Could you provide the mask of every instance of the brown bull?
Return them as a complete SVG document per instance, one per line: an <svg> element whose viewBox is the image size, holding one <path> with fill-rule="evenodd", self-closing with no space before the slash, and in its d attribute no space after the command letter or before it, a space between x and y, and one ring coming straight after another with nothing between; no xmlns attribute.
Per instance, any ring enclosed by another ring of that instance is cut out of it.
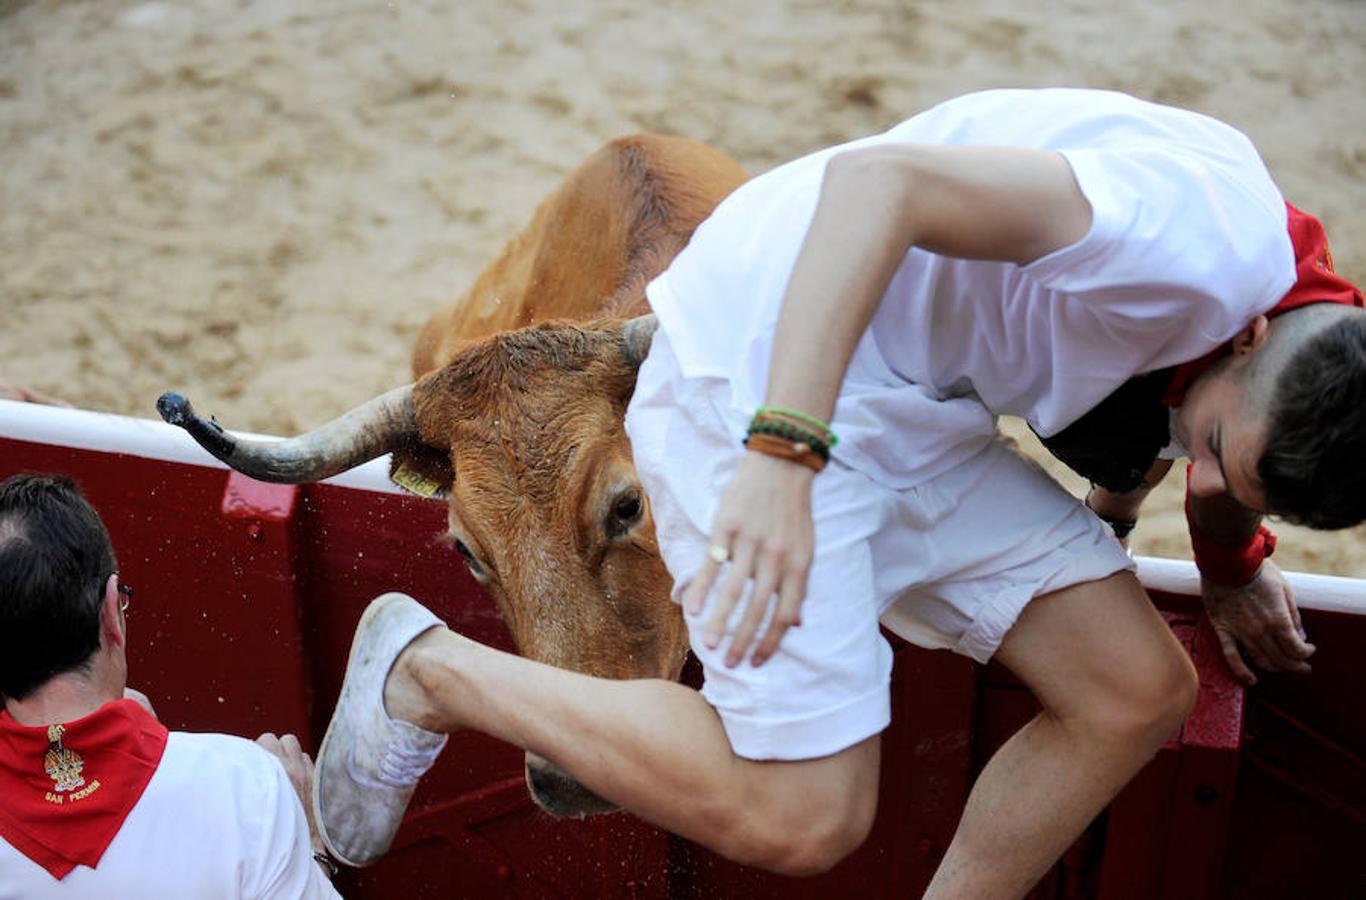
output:
<svg viewBox="0 0 1366 900"><path fill-rule="evenodd" d="M303 436L269 445L245 441L196 416L183 397L165 394L157 405L166 420L186 428L206 449L233 467L261 480L291 483L316 481L392 451L394 481L419 493L448 495L450 532L471 571L495 600L522 655L573 670L610 678L677 677L688 645L681 615L669 598L671 582L658 554L650 510L634 468L622 419L653 329L643 288L685 245L696 227L747 176L733 160L694 141L645 135L613 141L576 170L455 305L431 318L419 335L413 358L415 383L392 391ZM575 816L609 807L545 761L528 755L528 781L538 802L551 813Z"/></svg>

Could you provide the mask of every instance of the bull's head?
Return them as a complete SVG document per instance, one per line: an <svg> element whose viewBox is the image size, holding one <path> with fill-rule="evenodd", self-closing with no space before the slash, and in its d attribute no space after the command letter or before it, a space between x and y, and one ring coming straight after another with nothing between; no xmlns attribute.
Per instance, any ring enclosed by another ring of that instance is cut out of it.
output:
<svg viewBox="0 0 1366 900"><path fill-rule="evenodd" d="M658 554L649 503L635 472L622 419L654 327L653 317L587 325L549 324L504 333L467 345L445 366L407 387L394 390L307 434L286 441L263 443L242 440L194 414L182 397L166 394L157 405L164 418L187 429L205 448L232 467L261 480L292 483L320 480L392 450L396 480L423 483L448 495L451 542L499 608L522 655L581 673L610 678L677 678L687 649L686 633L677 607L669 600L671 582ZM528 754L528 782L538 803L554 815L580 815L612 808L544 759Z"/></svg>

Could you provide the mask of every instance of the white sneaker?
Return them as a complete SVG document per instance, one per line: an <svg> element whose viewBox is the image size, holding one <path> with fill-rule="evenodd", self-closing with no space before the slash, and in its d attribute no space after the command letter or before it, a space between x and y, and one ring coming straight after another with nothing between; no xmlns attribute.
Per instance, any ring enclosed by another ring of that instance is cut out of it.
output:
<svg viewBox="0 0 1366 900"><path fill-rule="evenodd" d="M420 776L430 769L447 740L447 735L430 732L414 724L390 718L383 705L384 683L401 651L423 633L444 624L431 612L406 594L388 593L370 602L357 626L338 703L317 756L312 797L317 827L329 853L338 861L354 868L371 864L389 849Z"/></svg>

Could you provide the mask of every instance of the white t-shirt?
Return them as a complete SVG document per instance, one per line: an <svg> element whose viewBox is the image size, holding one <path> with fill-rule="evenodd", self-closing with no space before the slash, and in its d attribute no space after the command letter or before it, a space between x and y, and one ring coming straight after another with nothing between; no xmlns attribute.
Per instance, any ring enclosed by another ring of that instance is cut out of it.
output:
<svg viewBox="0 0 1366 900"><path fill-rule="evenodd" d="M339 896L313 858L304 811L280 763L265 750L246 739L226 735L171 732L162 760L140 799L94 870L79 865L60 881L0 838L0 900L64 900L68 898L111 900L236 900L250 898L334 898Z"/></svg>
<svg viewBox="0 0 1366 900"><path fill-rule="evenodd" d="M1256 315L1272 308L1296 277L1283 200L1251 143L1239 131L1208 117L1101 90L993 90L948 101L882 134L808 155L744 184L718 207L668 269L648 286L648 297L687 377L718 376L731 382L734 420L740 433L766 391L771 342L787 282L813 215L826 162L841 150L882 143L1032 147L1062 152L1093 210L1092 227L1080 241L1027 265L953 259L913 248L904 259L852 359L831 426L841 438L834 457L895 488L911 487L942 473L990 441L998 414L1020 415L1045 437L1060 431L1134 375L1197 359L1225 342Z"/></svg>

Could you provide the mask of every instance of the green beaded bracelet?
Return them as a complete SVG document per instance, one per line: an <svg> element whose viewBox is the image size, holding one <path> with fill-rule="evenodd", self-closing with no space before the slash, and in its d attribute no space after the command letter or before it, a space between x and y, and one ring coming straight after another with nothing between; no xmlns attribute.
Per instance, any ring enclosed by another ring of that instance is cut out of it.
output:
<svg viewBox="0 0 1366 900"><path fill-rule="evenodd" d="M838 445L838 438L827 423L816 417L794 409L778 407L759 407L755 412L752 423L760 421L767 415L781 416L804 423L819 431L823 441L829 448Z"/></svg>
<svg viewBox="0 0 1366 900"><path fill-rule="evenodd" d="M803 444L824 461L828 461L830 446L825 440L801 427L787 422L770 420L753 421L747 431L747 436L764 435L780 438L793 444Z"/></svg>

